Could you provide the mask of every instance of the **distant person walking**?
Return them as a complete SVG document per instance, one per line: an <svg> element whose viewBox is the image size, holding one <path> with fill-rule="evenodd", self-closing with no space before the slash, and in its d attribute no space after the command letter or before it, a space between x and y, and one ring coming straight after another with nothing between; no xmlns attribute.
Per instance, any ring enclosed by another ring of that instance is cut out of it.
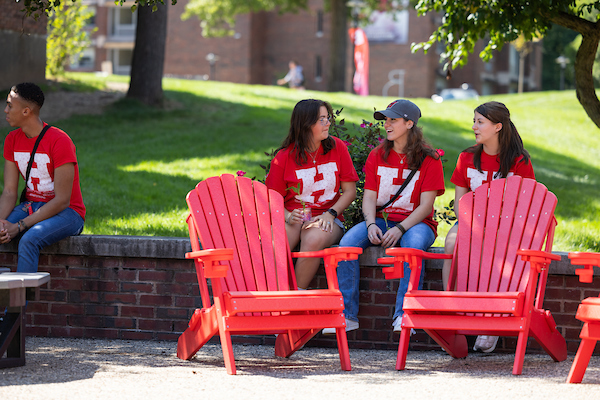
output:
<svg viewBox="0 0 600 400"><path fill-rule="evenodd" d="M294 61L293 60L289 62L289 71L284 78L278 80L277 83L279 85L284 85L288 83L290 88L293 89L304 90L304 83L303 68Z"/></svg>

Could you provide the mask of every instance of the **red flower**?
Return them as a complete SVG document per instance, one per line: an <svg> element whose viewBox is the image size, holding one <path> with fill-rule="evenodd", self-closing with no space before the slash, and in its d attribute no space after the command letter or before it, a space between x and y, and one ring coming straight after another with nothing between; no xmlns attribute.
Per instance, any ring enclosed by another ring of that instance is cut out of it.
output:
<svg viewBox="0 0 600 400"><path fill-rule="evenodd" d="M247 173L245 171L239 170L237 172L237 176L243 176Z"/></svg>
<svg viewBox="0 0 600 400"><path fill-rule="evenodd" d="M444 156L445 155L445 151L442 149L437 149L436 151L440 157Z"/></svg>

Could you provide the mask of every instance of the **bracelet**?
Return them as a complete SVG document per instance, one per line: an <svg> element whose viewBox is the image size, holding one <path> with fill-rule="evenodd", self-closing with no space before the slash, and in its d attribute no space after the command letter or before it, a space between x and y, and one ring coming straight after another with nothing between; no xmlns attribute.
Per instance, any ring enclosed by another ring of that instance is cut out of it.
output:
<svg viewBox="0 0 600 400"><path fill-rule="evenodd" d="M403 227L401 223L399 223L395 225L401 232L403 236L406 232L406 229Z"/></svg>
<svg viewBox="0 0 600 400"><path fill-rule="evenodd" d="M21 228L23 228L23 230L26 230L28 229L28 227L24 220L21 220L17 223L19 230L20 233L22 230Z"/></svg>
<svg viewBox="0 0 600 400"><path fill-rule="evenodd" d="M374 222L367 225L367 231L371 225L375 224L376 226L376 223Z"/></svg>
<svg viewBox="0 0 600 400"><path fill-rule="evenodd" d="M333 214L334 218L337 218L338 214L337 211L332 208L330 208L326 211L329 212L332 216Z"/></svg>

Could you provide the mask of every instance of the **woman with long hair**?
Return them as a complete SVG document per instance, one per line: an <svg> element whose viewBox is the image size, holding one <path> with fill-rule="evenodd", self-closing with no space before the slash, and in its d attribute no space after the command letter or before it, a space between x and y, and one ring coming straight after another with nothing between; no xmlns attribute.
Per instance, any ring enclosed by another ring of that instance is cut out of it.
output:
<svg viewBox="0 0 600 400"><path fill-rule="evenodd" d="M451 181L456 186L454 208L458 216L458 202L463 195L478 188L478 187L495 179L505 178L514 175L535 179L534 173L529 154L525 149L521 138L515 126L511 120L509 111L503 103L492 101L480 105L474 110L473 129L475 136L476 144L463 151L459 156ZM490 352L494 350L498 340L497 336L482 336L477 337L474 349L484 352ZM445 240L445 254L453 254L458 227L456 223L449 231ZM451 265L451 260L445 260L442 273L444 289L447 289Z"/></svg>
<svg viewBox="0 0 600 400"><path fill-rule="evenodd" d="M292 113L289 132L272 161L266 180L266 185L284 195L286 230L290 247L294 249L300 243L300 251L317 251L331 246L339 241L343 234L342 214L356 197L356 182L358 178L348 151L343 141L328 134L333 112L330 104L322 100L308 99L297 103ZM301 258L296 261L295 269L298 288L306 289L312 280L319 267L320 258ZM311 212L311 216L306 214L307 207Z"/></svg>
<svg viewBox="0 0 600 400"><path fill-rule="evenodd" d="M394 246L408 247L425 250L431 246L435 240L438 225L433 218L433 206L436 197L444 193L445 189L442 164L436 151L425 142L422 129L416 125L421 115L420 109L413 103L407 100L397 100L388 105L386 110L374 112L374 119L385 120L386 139L377 147L370 152L365 165L365 181L362 208L364 220L350 229L340 241L340 246L367 247L377 245L387 248ZM337 269L339 286L344 298L346 323L346 331L358 329L359 287L360 269L358 260L340 262ZM401 330L402 307L410 276L410 268L405 263L404 276L400 281L392 323L394 331ZM327 328L322 333L335 333L335 329ZM399 196L395 196L406 182Z"/></svg>

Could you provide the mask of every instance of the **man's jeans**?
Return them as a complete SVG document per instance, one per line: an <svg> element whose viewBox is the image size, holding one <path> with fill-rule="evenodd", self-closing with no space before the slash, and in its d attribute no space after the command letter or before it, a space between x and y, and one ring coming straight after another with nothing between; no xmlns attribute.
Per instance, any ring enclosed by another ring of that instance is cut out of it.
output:
<svg viewBox="0 0 600 400"><path fill-rule="evenodd" d="M69 236L78 235L82 232L84 224L83 218L75 211L71 207L66 209L55 215L34 225L14 240L18 240L18 259L17 272L38 272L39 253L42 248ZM41 208L46 203L42 202L27 202L19 204L15 207L7 219L10 223L15 223ZM29 205L32 205L29 211Z"/></svg>
<svg viewBox="0 0 600 400"><path fill-rule="evenodd" d="M343 295L345 307L345 317L351 320L358 321L359 297L359 283L360 275L359 260L340 261L337 269L339 288ZM422 250L426 250L435 242L435 235L432 229L426 224L422 222L408 229L405 234L401 236L400 242L400 246L406 248L413 248ZM363 221L350 229L343 237L340 242L340 247L347 246L366 248L373 245L368 238L367 224ZM402 307L405 294L407 290L411 271L406 262L404 268L404 277L400 280L393 319L403 314ZM383 218L377 218L376 223L383 233L395 226L395 222L389 221L387 227ZM423 283L424 269L422 268L419 286L421 290Z"/></svg>

